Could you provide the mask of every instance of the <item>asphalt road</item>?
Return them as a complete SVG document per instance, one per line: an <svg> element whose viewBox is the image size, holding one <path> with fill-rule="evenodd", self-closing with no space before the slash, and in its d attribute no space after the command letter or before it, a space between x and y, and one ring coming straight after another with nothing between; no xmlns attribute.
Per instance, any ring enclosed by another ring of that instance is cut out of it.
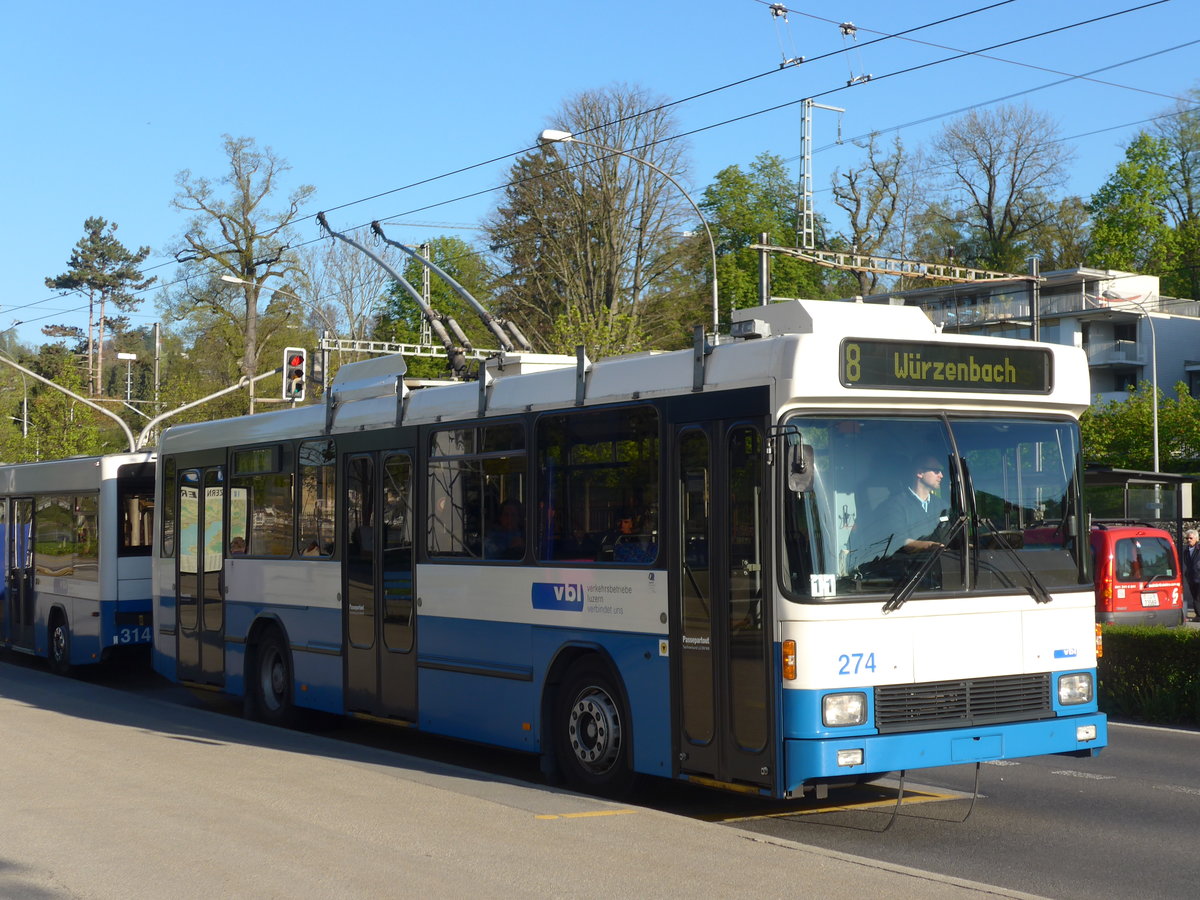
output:
<svg viewBox="0 0 1200 900"><path fill-rule="evenodd" d="M1029 896L712 824L634 804L621 804L324 736L278 729L133 690L123 691L0 662L0 897L34 900L248 897L311 898L447 897L675 897L688 894L756 898L798 895L859 900L866 894L908 900Z"/></svg>
<svg viewBox="0 0 1200 900"><path fill-rule="evenodd" d="M948 880L921 884L914 896L927 896L930 890L991 885L1012 896L1031 895L1059 898L1190 898L1200 893L1200 853L1194 847L1200 826L1200 732L1111 723L1109 747L1096 759L1044 757L985 765L980 770L980 797L971 809L975 768L969 765L910 773L903 807L890 829L897 783L893 780L831 795L829 801L767 802L656 779L645 780L629 808L701 824L717 823L739 850L747 837L788 848L823 848L823 852L876 861L893 872L931 872ZM553 816L567 794L542 784L535 758L365 722L332 720L317 734L296 734L240 721L240 704L216 694L195 694L133 667L64 686L132 695L132 703L145 702L229 724L211 729L229 728L267 755L286 750L292 767L298 754L352 758L363 752L392 769L412 769L421 778L464 765L466 777L450 776L467 795L487 797L496 784L525 786L537 801L521 800ZM56 681L37 664L20 662L12 670L27 673L44 692L53 692ZM210 736L175 726L170 742L203 746ZM113 773L115 786L141 778L138 765ZM5 854L0 842L0 896L13 896L4 890ZM600 895L583 873L579 896ZM578 798L589 811L610 809L599 800ZM272 832L250 828L242 838L251 843ZM58 710L68 716L92 713L77 704ZM654 873L653 882L668 897L664 873ZM0 779L0 807L11 794ZM0 699L5 696L4 666L0 664ZM272 808L269 793L255 802ZM675 876L693 883L695 872ZM15 734L6 722L5 744ZM153 719L142 718L138 727L149 728ZM133 803L119 815L136 815ZM531 892L543 896L559 896L552 890ZM251 825L238 814L234 826ZM356 827L369 828L370 814Z"/></svg>

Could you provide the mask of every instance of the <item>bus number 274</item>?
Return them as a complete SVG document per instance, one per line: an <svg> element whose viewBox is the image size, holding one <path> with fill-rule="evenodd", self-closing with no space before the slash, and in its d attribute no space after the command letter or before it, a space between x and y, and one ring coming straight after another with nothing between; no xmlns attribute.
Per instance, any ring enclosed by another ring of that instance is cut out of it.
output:
<svg viewBox="0 0 1200 900"><path fill-rule="evenodd" d="M855 675L865 671L874 672L876 668L875 653L852 653L839 655L838 660L841 664L838 671L838 675Z"/></svg>

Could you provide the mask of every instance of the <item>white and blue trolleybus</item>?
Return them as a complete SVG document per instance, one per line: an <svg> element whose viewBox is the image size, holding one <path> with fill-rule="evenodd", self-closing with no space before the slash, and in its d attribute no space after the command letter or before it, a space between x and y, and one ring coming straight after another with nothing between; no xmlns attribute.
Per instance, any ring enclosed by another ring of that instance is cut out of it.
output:
<svg viewBox="0 0 1200 900"><path fill-rule="evenodd" d="M919 309L837 302L783 301L735 313L731 336L684 351L603 359L507 352L487 361L477 380L410 390L398 355L344 365L319 405L167 429L159 445L159 530L154 562L155 668L170 678L239 694L263 720L285 723L302 708L402 722L429 732L541 754L544 768L588 789L616 789L638 772L790 798L890 772L1043 754L1094 755L1107 741L1095 694L1097 648L1086 528L1081 521L1079 415L1089 402L1088 366L1078 348L942 334Z"/></svg>
<svg viewBox="0 0 1200 900"><path fill-rule="evenodd" d="M0 646L46 658L53 670L65 674L77 666L99 663L118 650L140 646L144 653L151 643L151 553L154 513L154 454L142 452L0 466L0 554L5 572L0 597Z"/></svg>

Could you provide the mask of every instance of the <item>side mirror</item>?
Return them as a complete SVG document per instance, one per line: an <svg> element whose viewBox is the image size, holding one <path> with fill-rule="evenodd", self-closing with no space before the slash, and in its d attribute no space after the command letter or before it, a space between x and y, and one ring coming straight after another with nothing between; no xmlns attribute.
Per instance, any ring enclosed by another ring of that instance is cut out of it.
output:
<svg viewBox="0 0 1200 900"><path fill-rule="evenodd" d="M767 436L771 439L779 439L780 457L785 467L788 489L797 494L804 493L812 489L814 470L814 451L811 445L804 444L801 430L793 424L770 429Z"/></svg>
<svg viewBox="0 0 1200 900"><path fill-rule="evenodd" d="M814 473L814 452L812 446L798 441L794 444L789 442L787 456L789 490L797 494L808 492L812 488Z"/></svg>

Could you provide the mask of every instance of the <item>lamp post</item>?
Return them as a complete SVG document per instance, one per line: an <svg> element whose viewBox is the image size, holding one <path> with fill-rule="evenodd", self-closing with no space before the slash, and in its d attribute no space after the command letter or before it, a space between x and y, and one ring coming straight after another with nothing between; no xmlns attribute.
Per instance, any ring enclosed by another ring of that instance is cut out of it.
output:
<svg viewBox="0 0 1200 900"><path fill-rule="evenodd" d="M1152 429L1153 451L1153 466L1156 473L1160 471L1158 420L1158 398L1156 336L1153 320L1146 308L1137 300L1123 298L1123 302L1127 302L1138 307L1150 327L1151 341L1151 351L1152 401Z"/></svg>
<svg viewBox="0 0 1200 900"><path fill-rule="evenodd" d="M681 184L670 174L652 162L627 151L602 145L575 137L571 132L552 129L547 129L542 131L538 138L539 145L544 146L556 143L575 143L605 152L619 155L646 166L661 175L677 188L696 213L705 231L710 247L711 263L713 276L711 306L713 335L716 335L719 324L719 311L717 265L715 242L708 224L701 210Z"/></svg>

